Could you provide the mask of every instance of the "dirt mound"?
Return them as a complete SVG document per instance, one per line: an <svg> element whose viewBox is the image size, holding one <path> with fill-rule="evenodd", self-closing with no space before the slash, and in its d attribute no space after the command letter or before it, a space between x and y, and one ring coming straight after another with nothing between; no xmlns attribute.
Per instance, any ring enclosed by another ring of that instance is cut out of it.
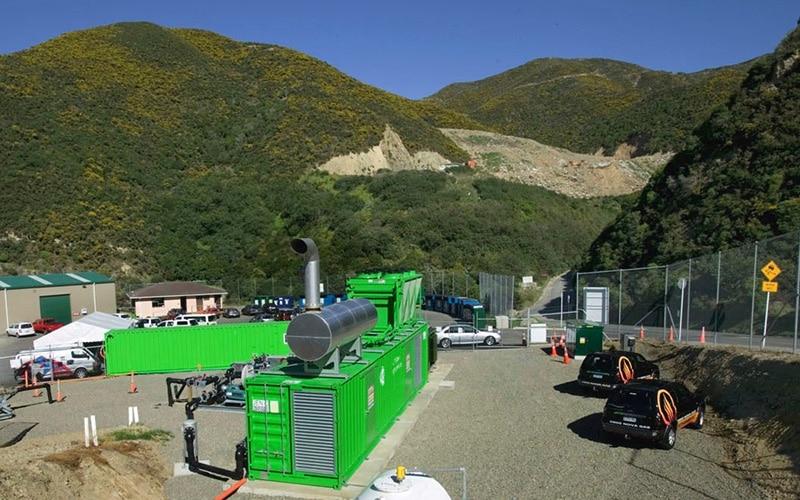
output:
<svg viewBox="0 0 800 500"><path fill-rule="evenodd" d="M101 437L98 447L86 447L82 435L73 434L26 440L0 451L0 488L4 498L27 499L57 498L148 499L167 499L162 486L173 471L160 450L160 444L149 441L108 441Z"/></svg>
<svg viewBox="0 0 800 500"><path fill-rule="evenodd" d="M800 371L800 358L788 353L730 347L681 345L647 340L637 343L637 350L660 365L662 376L682 380L709 399L709 414L707 424L710 430L727 439L730 461L727 465L730 473L754 481L771 492L774 498L796 498L800 487L800 423L797 418L800 408L800 385L796 382Z"/></svg>

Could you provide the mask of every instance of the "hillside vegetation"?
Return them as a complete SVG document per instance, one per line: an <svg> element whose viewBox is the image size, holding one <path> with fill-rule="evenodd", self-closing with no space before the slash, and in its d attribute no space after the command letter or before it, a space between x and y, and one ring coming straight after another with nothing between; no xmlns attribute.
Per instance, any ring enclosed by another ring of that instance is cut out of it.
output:
<svg viewBox="0 0 800 500"><path fill-rule="evenodd" d="M751 68L745 81L727 106L718 111L695 132L695 146L680 153L652 178L636 200L594 244L586 266L592 269L642 266L668 263L738 246L742 244L797 230L800 225L800 32L797 28L781 42L773 54L763 57Z"/></svg>
<svg viewBox="0 0 800 500"><path fill-rule="evenodd" d="M296 236L314 237L325 256L325 274L338 275L378 268L435 268L536 275L563 271L579 262L586 247L620 211L617 199L577 201L541 189L493 179L473 170L393 172L399 158L389 158L387 168L368 177L327 175L317 167L337 156L369 151L390 133L399 136L404 159L424 152L459 164L469 158L439 127L480 130L485 127L461 115L426 102L414 102L360 83L318 60L283 47L237 42L205 31L163 28L149 23L123 23L66 34L34 48L0 58L0 157L5 185L0 202L9 209L0 213L0 274L93 269L125 282L196 279L218 282L233 290L240 280L273 279L284 284L301 273L297 257L289 250L288 240ZM574 234L569 240L551 235Z"/></svg>
<svg viewBox="0 0 800 500"><path fill-rule="evenodd" d="M505 72L476 82L451 84L425 100L462 113L504 134L528 138L581 153L593 153L601 150L612 155L623 143L632 146L637 155L679 151L691 145L692 130L706 119L714 109L726 103L745 78L747 69L753 62L688 74L649 70L629 63L602 59L566 59L549 58L535 60Z"/></svg>

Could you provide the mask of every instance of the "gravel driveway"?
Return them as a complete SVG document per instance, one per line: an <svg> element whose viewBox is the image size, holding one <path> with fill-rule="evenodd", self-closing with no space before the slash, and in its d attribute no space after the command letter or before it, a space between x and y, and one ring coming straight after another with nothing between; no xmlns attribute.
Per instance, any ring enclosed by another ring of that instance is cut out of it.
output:
<svg viewBox="0 0 800 500"><path fill-rule="evenodd" d="M610 442L598 432L604 398L582 396L575 383L579 362L564 364L562 358L549 356L549 346L462 348L439 351L437 365L450 369L434 396L392 458L390 468L397 465L425 470L438 479L455 499L464 497L463 482L466 478L466 497L471 499L646 498L699 498L742 499L769 498L752 484L741 477L724 456L724 438L707 430L680 429L675 450L665 451L638 442ZM15 422L39 422L28 434L32 437L83 431L83 417L96 414L99 430L127 425L128 407L136 405L142 425L172 431L176 436L163 450L170 462L182 462L181 426L184 420L183 405L167 406L165 375L135 376L136 393L129 394L130 376L60 384L66 400L53 406L22 392L10 400L16 412ZM234 468L234 445L246 435L244 413L197 411L200 458L222 468ZM193 475L168 479L165 488L168 498L177 500L212 498L224 489L225 483ZM233 498L246 499L284 497L237 493Z"/></svg>

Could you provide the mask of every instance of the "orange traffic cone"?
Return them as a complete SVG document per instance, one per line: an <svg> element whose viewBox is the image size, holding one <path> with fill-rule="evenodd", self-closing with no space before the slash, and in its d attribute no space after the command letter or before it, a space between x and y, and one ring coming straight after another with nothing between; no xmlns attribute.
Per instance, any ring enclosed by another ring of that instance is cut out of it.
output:
<svg viewBox="0 0 800 500"><path fill-rule="evenodd" d="M555 341L555 337L551 337L551 357L553 357L557 356Z"/></svg>
<svg viewBox="0 0 800 500"><path fill-rule="evenodd" d="M563 333L560 338L560 346L564 346L565 344L565 336Z"/></svg>
<svg viewBox="0 0 800 500"><path fill-rule="evenodd" d="M135 393L137 392L137 388L134 381L134 373L132 370L131 375L131 379L129 393Z"/></svg>
<svg viewBox="0 0 800 500"><path fill-rule="evenodd" d="M57 391L56 400L57 402L61 402L63 399L60 387L60 380L58 380L57 383Z"/></svg>
<svg viewBox="0 0 800 500"><path fill-rule="evenodd" d="M672 342L674 341L674 334L673 327L670 327L669 336L669 341Z"/></svg>
<svg viewBox="0 0 800 500"><path fill-rule="evenodd" d="M571 363L571 360L569 356L568 347L567 349L566 343L563 347L564 356L563 361L564 364L568 364Z"/></svg>
<svg viewBox="0 0 800 500"><path fill-rule="evenodd" d="M640 328L639 339L644 339L645 337L643 325L641 325Z"/></svg>
<svg viewBox="0 0 800 500"><path fill-rule="evenodd" d="M699 343L704 343L706 342L705 327L702 327L701 332Z"/></svg>

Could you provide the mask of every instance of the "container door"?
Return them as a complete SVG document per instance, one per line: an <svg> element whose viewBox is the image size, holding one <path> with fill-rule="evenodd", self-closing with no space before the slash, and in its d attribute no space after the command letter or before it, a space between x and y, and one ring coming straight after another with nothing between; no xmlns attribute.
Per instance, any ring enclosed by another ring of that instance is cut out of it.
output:
<svg viewBox="0 0 800 500"><path fill-rule="evenodd" d="M290 413L290 390L284 386L259 385L247 387L249 400L248 423L249 446L248 453L249 468L254 471L261 471L269 473L291 474L293 461L291 438L292 431Z"/></svg>

